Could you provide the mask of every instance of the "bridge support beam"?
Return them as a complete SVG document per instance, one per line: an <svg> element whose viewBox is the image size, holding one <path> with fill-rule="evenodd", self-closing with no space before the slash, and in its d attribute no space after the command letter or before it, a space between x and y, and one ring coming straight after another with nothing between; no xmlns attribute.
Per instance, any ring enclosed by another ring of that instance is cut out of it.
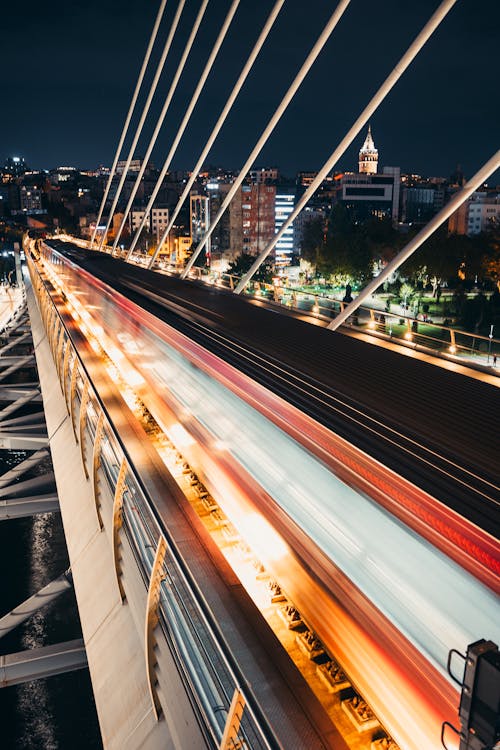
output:
<svg viewBox="0 0 500 750"><path fill-rule="evenodd" d="M18 355L14 355L10 356L0 356L0 368L5 368L9 366L14 365L33 366L35 363L35 359L34 355L26 355L22 356ZM19 342L15 342L16 345Z"/></svg>
<svg viewBox="0 0 500 750"><path fill-rule="evenodd" d="M42 434L36 435L28 435L21 433L16 433L0 432L0 449L15 450L35 450L47 445L47 436Z"/></svg>
<svg viewBox="0 0 500 750"><path fill-rule="evenodd" d="M0 357L3 358L6 353L16 346L20 344L28 341L31 337L31 332L25 332L0 348ZM3 335L6 336L5 332Z"/></svg>
<svg viewBox="0 0 500 750"><path fill-rule="evenodd" d="M72 580L70 571L67 571L42 588L35 594L0 619L0 638L1 638L30 617L39 609L54 600L67 590L72 588Z"/></svg>
<svg viewBox="0 0 500 750"><path fill-rule="evenodd" d="M49 452L46 446L39 450L1 476L0 479L0 488L4 488L17 480L20 476L38 465L42 461L49 457Z"/></svg>
<svg viewBox="0 0 500 750"><path fill-rule="evenodd" d="M4 422L6 419L8 417L19 409L38 397L40 393L38 389L34 389L36 390L31 390L19 396L16 400L12 402L7 406L2 409L0 413L0 421Z"/></svg>
<svg viewBox="0 0 500 750"><path fill-rule="evenodd" d="M88 667L83 640L78 639L66 643L37 648L0 657L0 687L8 687L31 681L35 679L44 678Z"/></svg>
<svg viewBox="0 0 500 750"><path fill-rule="evenodd" d="M5 385L0 385L0 401L8 402L17 400L23 396L28 392L38 388L38 383L29 383L27 384ZM42 396L38 389L38 394L32 398L32 402L42 402Z"/></svg>
<svg viewBox="0 0 500 750"><path fill-rule="evenodd" d="M44 513L59 512L59 503L57 494L47 494L49 495L33 496L8 499L0 501L0 520L8 520L18 518L27 517L38 514Z"/></svg>
<svg viewBox="0 0 500 750"><path fill-rule="evenodd" d="M24 367L30 367L34 366L34 360L32 355L27 355L23 357L16 357L15 360L17 360L0 373L0 381L3 381L16 372Z"/></svg>

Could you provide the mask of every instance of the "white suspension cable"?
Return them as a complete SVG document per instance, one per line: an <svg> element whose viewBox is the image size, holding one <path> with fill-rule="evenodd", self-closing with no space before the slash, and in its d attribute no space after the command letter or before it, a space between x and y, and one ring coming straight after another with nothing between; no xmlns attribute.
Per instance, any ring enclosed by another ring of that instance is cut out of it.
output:
<svg viewBox="0 0 500 750"><path fill-rule="evenodd" d="M200 6L199 12L186 45L177 69L176 74L172 82L161 112L159 116L145 156L140 170L138 174L126 207L123 218L112 247L111 253L114 254L126 223L136 195L149 158L151 154L164 121L187 60L206 9L209 0Z"/></svg>
<svg viewBox="0 0 500 750"><path fill-rule="evenodd" d="M326 43L351 0L340 0L339 4L327 23L321 34L269 122L229 191L211 225L193 253L181 275L182 280L186 277L198 256L205 246L247 174L255 159L274 129L307 74Z"/></svg>
<svg viewBox="0 0 500 750"><path fill-rule="evenodd" d="M352 302L348 304L328 326L329 330L336 330L362 303L368 297L421 246L426 239L458 209L477 188L481 186L488 177L500 167L500 149L489 160L452 198L441 210L398 254L359 294Z"/></svg>
<svg viewBox="0 0 500 750"><path fill-rule="evenodd" d="M222 27L197 85L173 143L166 158L155 187L145 210L144 216L136 232L126 257L128 261L139 239L141 231L146 222L164 178L170 166L171 161L184 132L217 56L238 7L240 0L233 0Z"/></svg>
<svg viewBox="0 0 500 750"><path fill-rule="evenodd" d="M458 0L444 0L435 12L379 89L332 154L318 173L316 177L300 199L296 207L285 221L278 232L268 244L236 287L234 291L238 294L243 290L262 263L273 249L286 230L304 207L326 177L383 100L451 9Z"/></svg>
<svg viewBox="0 0 500 750"><path fill-rule="evenodd" d="M241 89L283 5L286 0L277 0L256 42L216 124L213 129L199 158L191 173L190 177L171 217L157 245L148 267L151 269L172 228L185 200L186 200L203 164Z"/></svg>
<svg viewBox="0 0 500 750"><path fill-rule="evenodd" d="M112 180L114 176L121 151L135 106L149 60L166 4L166 0L161 0L160 6L151 35L136 85L135 89L117 148L100 207L94 230L92 234L90 246L92 249L95 239L97 229L103 213L106 200L108 196Z"/></svg>
<svg viewBox="0 0 500 750"><path fill-rule="evenodd" d="M126 162L119 182L109 215L105 231L101 239L100 244L98 249L101 250L111 223L121 192L124 183L127 176L129 166L132 159L148 113L150 108L151 103L164 67L165 61L168 55L186 0L179 0L179 4L160 58L140 120L137 126L135 135L130 147Z"/></svg>

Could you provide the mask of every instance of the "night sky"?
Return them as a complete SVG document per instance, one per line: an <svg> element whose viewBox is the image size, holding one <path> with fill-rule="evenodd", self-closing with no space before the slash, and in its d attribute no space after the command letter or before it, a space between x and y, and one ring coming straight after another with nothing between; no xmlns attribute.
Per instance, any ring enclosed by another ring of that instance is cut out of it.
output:
<svg viewBox="0 0 500 750"><path fill-rule="evenodd" d="M111 163L160 1L88 0L81 2L63 0L14 2L6 0L1 9L2 55L2 108L0 112L0 158L21 154L32 168L51 168L62 164L88 168ZM459 0L372 119L372 130L381 165L399 165L404 172L449 176L459 162L468 178L499 148L500 91L497 62L500 25L499 0ZM353 0L342 19L257 162L257 166L278 166L285 175L320 167L437 6L439 0ZM209 163L239 169L337 4L326 0L286 0L273 30L208 159ZM243 0L190 125L173 160L172 168L192 168L275 0ZM212 0L152 158L155 164L161 166L231 0ZM201 0L188 0L139 148L139 155L144 152ZM178 2L169 0L153 58L157 61ZM356 169L361 135L339 162L338 169Z"/></svg>

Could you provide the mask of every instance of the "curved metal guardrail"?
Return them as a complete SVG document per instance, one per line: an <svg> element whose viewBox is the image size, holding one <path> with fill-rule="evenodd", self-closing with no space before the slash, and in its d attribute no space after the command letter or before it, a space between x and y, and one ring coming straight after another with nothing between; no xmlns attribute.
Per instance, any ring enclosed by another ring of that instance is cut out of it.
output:
<svg viewBox="0 0 500 750"><path fill-rule="evenodd" d="M167 643L209 747L216 748L251 748L266 750L279 747L278 742L250 692L243 685L244 681L232 656L224 644L224 637L210 613L201 591L187 569L168 531L162 526L152 503L96 390L49 292L49 284L42 278L32 258L27 255L32 284L57 369L61 387L72 422L75 439L80 445L86 475L92 478L97 517L101 528L111 525L117 583L123 600L126 594L121 577L117 548L120 537L128 540L148 593L148 604L145 616L145 655L153 705L158 716L162 710L156 683L154 648L158 635L157 624ZM113 500L113 518L103 519L100 498L103 491L101 478Z"/></svg>
<svg viewBox="0 0 500 750"><path fill-rule="evenodd" d="M392 311L375 307L360 306L357 314L353 316L356 329L362 332L396 341L406 346L421 347L436 355L467 365L478 365L496 372L496 359L500 354L500 339L493 336L493 330L486 336L456 329L451 326L419 318L416 314L412 315L406 310ZM296 309L329 322L344 310L346 303L337 297L312 289L253 281L245 290L246 295L264 299L279 306ZM207 268L194 266L189 274L191 278L234 290L241 278L226 272L214 272ZM162 262L156 262L155 269L178 275L180 269ZM89 247L89 241L60 234L59 239L70 241L85 249ZM150 257L134 254L127 262L148 266ZM111 252L111 246L104 246L103 251Z"/></svg>
<svg viewBox="0 0 500 750"><path fill-rule="evenodd" d="M413 735L408 747L433 746L429 739L416 740L421 726L414 723L415 705L407 686L414 687L415 659L422 663L422 673L427 685L416 687L414 697L433 694L432 711L424 732L430 731L438 702L444 715L457 700L439 671L447 640L471 642L470 633L459 635L468 620L473 632L479 627L476 612L485 618L491 596L433 550L367 499L367 494L383 506L392 497L390 512L397 515L403 506L412 512L404 520L411 526L426 499L423 494L352 448L223 362L116 293L48 246L45 250L49 267L58 275L76 309L92 309L94 324L107 329L111 347L121 347L132 358L133 366L142 379L141 392L152 413L159 409L159 422L170 419L161 409L170 408L179 424L187 418L197 451L211 450L213 443L224 446L224 459L234 467L234 476L226 473L222 479L241 477L254 480L252 497L265 495L265 512L271 514L293 548L296 539L311 561L310 566L334 593L334 599L320 599L313 578L293 564L292 556L269 560L254 532L252 543L297 608L306 612L308 621L319 637L332 651L395 737ZM238 528L238 520L248 532L248 513L241 513L240 500L247 509L240 485L218 492L219 465L212 468L211 458L191 462L191 446L185 446L190 464L203 471L208 488L224 500L223 510ZM382 644L392 636L383 675L369 673L366 660L359 658L362 633L355 629L361 609ZM471 599L463 616L460 601L455 608L447 596L437 593L443 586L455 596L467 585ZM457 547L462 537L453 533L451 551L459 553L460 567L469 560L468 545ZM373 688L382 681L392 692L390 702L380 700ZM433 544L439 543L452 521L448 512L437 538L433 533ZM344 627L344 615L333 603L341 600L352 616ZM427 524L432 522L432 514L444 510L429 499ZM402 660L408 663L407 682L399 686ZM449 574L463 583L444 586ZM492 620L487 620L481 630L497 630ZM390 671L394 654L398 653L397 670ZM346 594L343 587L358 587L355 593ZM478 597L482 600L478 610L470 603ZM393 697L399 707L387 709ZM289 515L273 513L276 507ZM359 596L360 589L366 593L366 600ZM428 525L417 531L428 533ZM422 575L423 565L430 575ZM363 525L352 521L363 518ZM436 616L429 615L431 605Z"/></svg>

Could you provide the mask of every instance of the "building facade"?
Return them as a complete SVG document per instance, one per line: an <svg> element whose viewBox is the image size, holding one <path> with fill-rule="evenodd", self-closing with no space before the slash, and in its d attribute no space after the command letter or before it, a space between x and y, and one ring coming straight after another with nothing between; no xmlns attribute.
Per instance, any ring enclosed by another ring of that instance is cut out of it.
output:
<svg viewBox="0 0 500 750"><path fill-rule="evenodd" d="M275 166L270 168L262 168L258 169L250 170L249 174L250 180L253 184L267 184L275 182L279 179L279 171Z"/></svg>
<svg viewBox="0 0 500 750"><path fill-rule="evenodd" d="M453 213L448 222L448 231L452 234L463 234L469 236L473 236L483 232L487 232L500 227L500 193L496 192L476 191Z"/></svg>
<svg viewBox="0 0 500 750"><path fill-rule="evenodd" d="M200 243L210 227L210 198L206 195L190 194L190 234L194 248ZM207 261L209 265L211 256L211 238L208 238L205 248L204 248Z"/></svg>
<svg viewBox="0 0 500 750"><path fill-rule="evenodd" d="M471 236L490 231L500 226L500 196L481 192L473 194L467 204L468 209L467 216L467 226L466 235Z"/></svg>
<svg viewBox="0 0 500 750"><path fill-rule="evenodd" d="M272 239L275 233L275 209L276 187L272 185L266 185L262 183L247 185L242 185L240 189L241 215L241 238L242 242L240 252L252 255L258 255ZM235 220L237 211L235 211Z"/></svg>
<svg viewBox="0 0 500 750"><path fill-rule="evenodd" d="M42 204L42 190L33 187L28 187L23 185L20 189L20 203L21 211L28 214L33 214L42 213L43 209Z"/></svg>
<svg viewBox="0 0 500 750"><path fill-rule="evenodd" d="M295 188L283 188L279 187L276 189L275 204L275 233L277 234L280 230L293 211L295 206ZM286 229L276 244L274 253L275 255L275 265L279 268L283 268L291 265L292 256L295 249L294 222L292 222Z"/></svg>
<svg viewBox="0 0 500 750"><path fill-rule="evenodd" d="M198 244L209 229L210 223L210 216L209 197L205 195L191 194L190 197L190 231L193 243Z"/></svg>
<svg viewBox="0 0 500 750"><path fill-rule="evenodd" d="M142 159L138 158L139 159L132 159L129 164L127 172L134 172L138 173L141 169L144 163ZM116 168L116 174L122 174L126 166L127 160L118 160ZM146 164L146 170L150 170L155 168L151 161Z"/></svg>
<svg viewBox="0 0 500 750"><path fill-rule="evenodd" d="M397 220L398 214L399 190L399 181L395 174L353 173L345 173L341 180L341 190L340 199L346 206L351 214L353 221L357 223L366 221L371 218ZM394 189L397 183L397 190Z"/></svg>
<svg viewBox="0 0 500 750"><path fill-rule="evenodd" d="M168 225L169 217L169 213L168 208L160 206L152 208L145 225L146 230L153 234L157 242ZM141 208L132 208L129 214L129 227L131 235L135 233L143 219L145 214L145 210Z"/></svg>

